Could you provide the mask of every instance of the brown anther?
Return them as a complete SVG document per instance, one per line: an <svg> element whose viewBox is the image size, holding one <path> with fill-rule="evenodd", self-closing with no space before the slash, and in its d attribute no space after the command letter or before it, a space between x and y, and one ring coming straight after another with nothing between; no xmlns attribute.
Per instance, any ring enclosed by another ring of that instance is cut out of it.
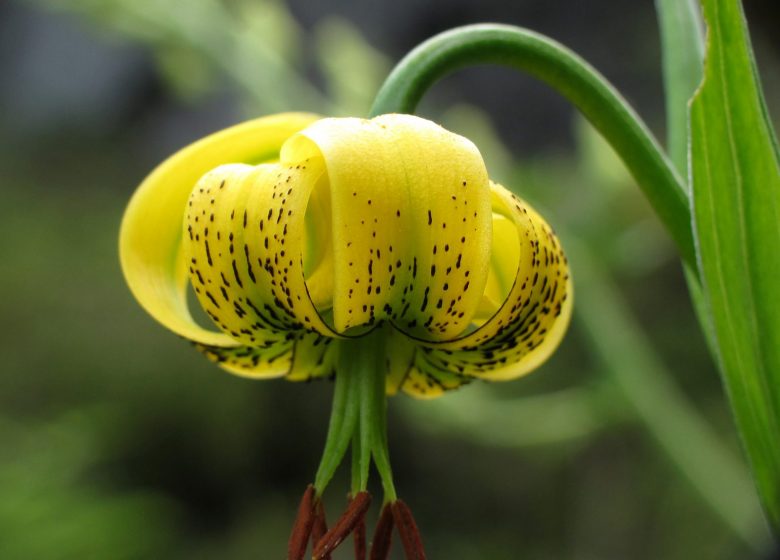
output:
<svg viewBox="0 0 780 560"><path fill-rule="evenodd" d="M395 525L397 526L400 538L405 551L405 556L407 560L425 560L426 557L419 530L414 519L410 509L402 500L397 500L391 504Z"/></svg>
<svg viewBox="0 0 780 560"><path fill-rule="evenodd" d="M314 519L311 536L312 543L316 545L328 531L326 516L323 504L321 500L318 500L315 507Z"/></svg>
<svg viewBox="0 0 780 560"><path fill-rule="evenodd" d="M365 560L367 551L366 542L366 527L365 520L361 518L353 533L353 539L355 560Z"/></svg>
<svg viewBox="0 0 780 560"><path fill-rule="evenodd" d="M317 543L327 534L328 529L324 506L321 500L318 500L315 509L315 514L311 537L312 546L316 547ZM331 560L331 554L326 554L323 558L323 560Z"/></svg>
<svg viewBox="0 0 780 560"><path fill-rule="evenodd" d="M325 560L328 556L349 534L353 532L358 525L364 518L367 511L370 505L371 499L370 495L366 491L357 493L349 503L348 507L332 528L315 544L313 555L313 560Z"/></svg>
<svg viewBox="0 0 780 560"><path fill-rule="evenodd" d="M301 500L296 517L288 543L288 547L287 560L303 560L305 555L314 522L315 506L316 499L314 487L310 484L306 489Z"/></svg>
<svg viewBox="0 0 780 560"><path fill-rule="evenodd" d="M390 502L383 507L375 529L372 541L370 556L369 560L387 560L390 554L393 525L394 524L393 513Z"/></svg>

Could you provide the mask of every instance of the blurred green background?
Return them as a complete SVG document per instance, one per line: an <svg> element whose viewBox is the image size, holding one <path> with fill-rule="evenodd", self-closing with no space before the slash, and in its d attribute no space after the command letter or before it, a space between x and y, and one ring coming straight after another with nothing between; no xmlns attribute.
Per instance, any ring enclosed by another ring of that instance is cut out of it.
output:
<svg viewBox="0 0 780 560"><path fill-rule="evenodd" d="M211 131L252 116L285 110L310 110L332 115L363 115L393 62L429 35L455 25L490 20L535 28L578 50L619 87L662 139L663 102L656 20L652 1L477 2L306 0L19 0L0 4L0 220L3 336L0 340L0 559L282 558L298 498L316 469L324 438L332 388L330 383L251 382L222 372L144 314L125 286L118 266L117 233L124 206L145 173L174 150ZM390 445L399 493L415 510L431 559L707 559L770 558L769 542L712 360L692 312L675 250L616 157L553 91L504 69L472 69L445 80L430 93L419 112L476 141L494 176L540 208L560 234L572 260L576 286L576 318L560 350L541 370L525 379L502 385L475 384L430 404L399 396L390 401ZM771 110L777 115L780 86L777 2L756 0L745 3ZM331 519L343 508L348 473L341 473L326 496Z"/></svg>

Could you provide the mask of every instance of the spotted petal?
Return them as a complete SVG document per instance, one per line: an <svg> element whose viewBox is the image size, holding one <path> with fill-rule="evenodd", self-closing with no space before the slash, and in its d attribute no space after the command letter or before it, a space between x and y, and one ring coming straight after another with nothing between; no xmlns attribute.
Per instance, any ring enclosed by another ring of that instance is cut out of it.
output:
<svg viewBox="0 0 780 560"><path fill-rule="evenodd" d="M187 306L187 288L190 264L182 243L182 226L185 212L193 187L206 172L225 162L257 163L277 160L282 142L316 120L314 115L289 113L253 120L213 134L181 150L160 165L142 184L133 197L123 219L120 236L120 257L123 271L134 296L152 316L169 329L193 342L209 356L231 371L250 376L307 375L304 371L319 371L317 365L325 362L326 343L314 346L315 337L303 334L298 337L267 337L261 344L247 345L226 333L206 329L194 321ZM301 345L301 352L292 353ZM305 338L300 344L297 338Z"/></svg>
<svg viewBox="0 0 780 560"><path fill-rule="evenodd" d="M328 178L319 188L328 188L331 208L332 278L332 311L335 331L344 333L355 327L370 326L384 319L411 336L425 340L446 340L464 331L480 303L488 273L491 224L489 181L481 155L471 142L424 119L408 115L385 115L372 119L322 119L285 144L281 159L291 162L322 156Z"/></svg>
<svg viewBox="0 0 780 560"><path fill-rule="evenodd" d="M422 396L433 396L475 378L502 380L522 375L542 362L559 342L569 317L571 302L567 263L551 230L534 211L501 187L490 183L479 152L469 141L423 119L408 115L386 115L372 119L324 119L291 113L252 121L211 136L172 156L146 180L134 197L123 221L121 240L122 268L137 299L161 323L191 341L210 358L234 373L263 377L286 375L295 380L332 374L335 339L359 336L383 321L394 326L392 352L388 359L388 393L401 389ZM187 308L187 276L200 303L219 331L207 330L193 320Z"/></svg>
<svg viewBox="0 0 780 560"><path fill-rule="evenodd" d="M420 343L406 371L395 384L409 394L427 398L434 397L477 378L492 381L504 381L524 375L543 363L560 343L570 318L572 305L572 287L567 260L553 231L531 207L501 186L493 184L493 229L492 252L491 270L480 310L475 317L473 330L452 340L438 343Z"/></svg>

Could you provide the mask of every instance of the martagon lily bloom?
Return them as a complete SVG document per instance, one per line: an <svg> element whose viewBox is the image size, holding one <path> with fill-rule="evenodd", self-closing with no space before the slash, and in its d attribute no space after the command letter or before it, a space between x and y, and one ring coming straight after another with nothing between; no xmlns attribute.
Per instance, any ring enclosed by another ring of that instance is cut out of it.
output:
<svg viewBox="0 0 780 560"><path fill-rule="evenodd" d="M422 118L390 113L370 120L289 113L249 121L204 138L168 158L142 183L129 204L122 224L120 246L122 268L134 296L153 317L231 373L262 379L281 377L294 381L335 377L337 386L329 445L315 485L307 491L291 538L289 556L301 558L313 533L315 557L324 558L350 532L359 533L367 504L365 482L371 456L382 474L386 504L373 544L389 550L389 536L394 523L409 557L423 558L422 546L408 508L396 497L389 474L382 422L384 395L399 392L430 399L473 380L504 381L526 374L546 360L559 343L569 322L572 290L567 261L552 229L529 205L489 178L479 151L470 141ZM361 462L349 509L330 532L325 529L320 496L351 440ZM187 302L189 285L214 325L208 329L192 319ZM380 379L379 400L349 388L370 378ZM357 382L346 384L339 398L339 378L356 369ZM350 425L350 406L359 411Z"/></svg>

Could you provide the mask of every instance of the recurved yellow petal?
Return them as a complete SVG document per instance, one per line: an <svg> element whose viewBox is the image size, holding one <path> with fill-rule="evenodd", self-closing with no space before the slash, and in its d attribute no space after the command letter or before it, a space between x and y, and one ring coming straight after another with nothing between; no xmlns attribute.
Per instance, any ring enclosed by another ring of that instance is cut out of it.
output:
<svg viewBox="0 0 780 560"><path fill-rule="evenodd" d="M314 331L327 336L336 335L322 320L308 293L305 278L305 235L306 209L312 192L319 183L326 181L322 157L307 158L297 163L288 163L283 154L281 162L256 165L223 165L208 173L199 181L190 198L185 219L184 250L195 292L203 308L221 330L234 339L250 346L292 337L303 331Z"/></svg>
<svg viewBox="0 0 780 560"><path fill-rule="evenodd" d="M159 322L188 339L221 367L244 376L307 379L331 374L337 338L358 336L381 322L391 323L387 386L390 393L400 390L430 398L476 378L501 380L519 376L540 364L559 342L570 316L571 287L565 258L551 229L534 211L502 187L490 183L481 156L471 142L423 119L408 115L385 115L372 119L317 119L312 115L286 114L252 121L217 133L180 151L151 174L133 197L122 224L120 248L123 269L135 297ZM193 320L186 305L188 277L200 304L219 330L204 329Z"/></svg>
<svg viewBox="0 0 780 560"><path fill-rule="evenodd" d="M544 362L559 344L570 319L572 304L572 287L567 260L552 229L530 206L499 185L492 184L493 208L496 226L492 249L500 251L501 260L494 263L485 298L489 305L502 290L500 277L505 275L509 266L515 270L510 291L495 314L482 324L477 321L474 330L452 341L421 343L402 385L403 390L413 395L428 398L437 396L474 378L495 381L509 380L528 373ZM500 217L512 220L516 243L506 238L508 231Z"/></svg>
<svg viewBox="0 0 780 560"><path fill-rule="evenodd" d="M226 129L189 145L166 160L146 178L134 195L124 215L120 233L120 260L125 277L135 297L148 313L169 329L186 338L204 344L218 346L234 346L238 343L221 333L206 330L194 322L187 307L187 291L188 271L181 245L183 219L189 196L198 179L210 169L227 162L256 163L277 158L280 147L287 138L316 120L316 115L290 113L261 118Z"/></svg>
<svg viewBox="0 0 780 560"><path fill-rule="evenodd" d="M425 340L443 340L464 331L480 302L488 273L491 224L489 181L481 155L471 142L423 119L408 115L385 115L372 119L322 119L285 144L281 160L292 163L321 155L328 179L317 188L329 188L331 212L333 320L338 332L388 319L400 330Z"/></svg>
<svg viewBox="0 0 780 560"><path fill-rule="evenodd" d="M303 381L332 375L334 369L335 352L334 339L321 336L315 333L299 333L287 340L266 343L254 346L240 346L229 348L196 344L196 347L210 359L231 373L245 377L264 379L283 376L292 381Z"/></svg>
<svg viewBox="0 0 780 560"><path fill-rule="evenodd" d="M244 165L276 160L283 141L319 118L313 115L290 113L253 120L213 134L179 151L163 163L146 179L135 193L125 214L120 233L120 256L123 272L134 295L145 309L156 319L171 330L195 343L197 347L225 368L238 374L259 377L286 375L301 378L320 374L319 364L326 363L327 344L313 344L319 337L303 333L295 334L267 331L252 336L241 332L236 336L203 328L193 320L187 306L187 285L189 276L193 276L193 287L208 299L192 264L193 255L182 244L182 227L188 239L187 225L184 221L185 211L192 208L188 200L198 180L208 171L225 162L238 162L228 168L233 172L249 167ZM219 286L213 284L215 278L202 276L203 283L209 285L209 292L215 299L222 296ZM198 217L201 226L211 217ZM204 232L193 232L193 239L200 236Z"/></svg>
<svg viewBox="0 0 780 560"><path fill-rule="evenodd" d="M497 312L509 294L515 279L519 256L520 246L517 235L517 229L514 221L495 211L493 215L490 267L488 278L478 310L471 323L480 326Z"/></svg>

